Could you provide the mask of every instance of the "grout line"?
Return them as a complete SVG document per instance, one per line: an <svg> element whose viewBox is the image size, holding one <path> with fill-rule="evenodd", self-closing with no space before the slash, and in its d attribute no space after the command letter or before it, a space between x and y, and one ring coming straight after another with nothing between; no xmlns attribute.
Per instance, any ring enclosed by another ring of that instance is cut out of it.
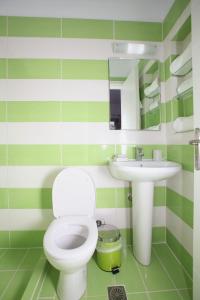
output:
<svg viewBox="0 0 200 300"><path fill-rule="evenodd" d="M4 300L2 299L4 299L3 297L10 285L13 280L14 280L15 276L20 269L20 267L24 261L28 253L28 250L27 250L21 260L17 267L17 268L9 281L7 285L4 289L0 297L0 299Z"/></svg>
<svg viewBox="0 0 200 300"><path fill-rule="evenodd" d="M8 252L6 251L5 251L0 255L0 259ZM9 249L4 249L7 250Z"/></svg>
<svg viewBox="0 0 200 300"><path fill-rule="evenodd" d="M171 277L168 271L162 262L162 261L158 255L157 254L156 250L154 249L152 249L157 259L160 264L162 269L163 269L166 274L168 278L171 282L175 288L179 296L182 300L182 298L179 292L178 293L178 289L174 281Z"/></svg>
<svg viewBox="0 0 200 300"><path fill-rule="evenodd" d="M179 264L183 269L184 271L190 279L192 282L193 280L193 278L191 276L180 261L176 256L172 249L171 249L167 243L166 244L167 246L173 256Z"/></svg>
<svg viewBox="0 0 200 300"><path fill-rule="evenodd" d="M29 250L32 249L30 250L35 249L44 249L41 247L1 247L0 250Z"/></svg>
<svg viewBox="0 0 200 300"><path fill-rule="evenodd" d="M148 291L149 294L154 293L167 292L171 292L175 291L177 292L178 290L182 291L189 290L186 288L182 288L184 289L177 289L179 290L175 289L170 289L164 290L166 289L162 290L154 290ZM131 295L143 294L146 292L129 292L126 294Z"/></svg>
<svg viewBox="0 0 200 300"><path fill-rule="evenodd" d="M17 270L19 269L0 269L0 273L3 272L10 272L13 271L11 272L18 271L33 271L33 269L27 268L28 269L23 268L21 269Z"/></svg>
<svg viewBox="0 0 200 300"><path fill-rule="evenodd" d="M144 291L148 299L150 300L150 297L148 293L148 289L144 280L144 279L142 275L142 273L140 269L137 261L135 257L133 256L133 258L135 261L136 267L139 273L140 279L142 280L145 290L146 291ZM131 254L133 255L133 253Z"/></svg>
<svg viewBox="0 0 200 300"><path fill-rule="evenodd" d="M40 294L42 290L44 283L45 280L47 276L47 273L49 269L47 266L47 268L43 278L41 285L38 292L37 300L40 298Z"/></svg>
<svg viewBox="0 0 200 300"><path fill-rule="evenodd" d="M44 272L45 266L44 267L42 270L38 279L32 292L30 300L32 300L36 291L37 291L37 288L39 284L41 278Z"/></svg>

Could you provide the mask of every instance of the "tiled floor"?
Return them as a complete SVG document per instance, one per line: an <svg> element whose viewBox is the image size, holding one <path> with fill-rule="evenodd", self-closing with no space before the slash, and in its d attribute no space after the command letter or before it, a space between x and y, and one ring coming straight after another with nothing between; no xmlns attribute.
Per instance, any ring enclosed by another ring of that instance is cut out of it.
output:
<svg viewBox="0 0 200 300"><path fill-rule="evenodd" d="M91 260L88 266L88 284L86 294L82 299L87 300L107 300L107 286L114 285L124 285L127 293L128 300L192 300L191 291L192 293L192 281L172 254L167 245L163 244L153 245L152 261L150 266L145 267L136 262L131 252L130 248L125 249L123 256L123 262L120 272L116 275L102 271L98 268L94 259ZM18 300L30 277L31 271L39 254L39 250L21 250L8 250L5 254L4 250L0 251L0 300ZM30 295L29 299L42 300L57 300L55 288L58 280L58 272L51 267L47 262L44 271L40 279L40 282L34 290L34 298Z"/></svg>
<svg viewBox="0 0 200 300"><path fill-rule="evenodd" d="M41 255L42 251L41 249L0 249L0 300L16 300L20 299L25 289L38 259Z"/></svg>

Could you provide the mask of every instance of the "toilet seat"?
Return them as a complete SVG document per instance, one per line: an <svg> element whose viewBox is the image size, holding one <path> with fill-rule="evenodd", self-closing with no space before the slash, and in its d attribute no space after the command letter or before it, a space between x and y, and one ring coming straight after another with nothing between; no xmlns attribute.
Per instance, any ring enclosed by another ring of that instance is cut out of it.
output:
<svg viewBox="0 0 200 300"><path fill-rule="evenodd" d="M97 238L97 228L95 220L93 218L85 216L65 216L67 217L62 217L54 220L49 226L45 234L44 239L44 245L45 251L55 259L64 260L67 264L67 260L71 261L72 260L76 260L80 259L80 255L84 255L84 254L90 252L90 249L95 247L96 242ZM67 235L71 235L76 234L81 236L85 238L85 240L80 246L69 249L64 249L57 244L56 240L59 235L61 238ZM63 235L63 229L67 232ZM82 232L79 231L82 229Z"/></svg>

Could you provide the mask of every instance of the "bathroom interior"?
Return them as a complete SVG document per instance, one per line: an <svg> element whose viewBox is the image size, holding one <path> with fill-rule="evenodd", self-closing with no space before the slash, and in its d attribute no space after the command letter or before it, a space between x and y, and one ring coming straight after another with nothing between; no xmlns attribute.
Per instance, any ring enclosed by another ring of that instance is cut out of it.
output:
<svg viewBox="0 0 200 300"><path fill-rule="evenodd" d="M200 129L200 106L198 102L200 98L200 40L199 36L200 20L200 0L111 0L105 1L73 0L0 0L0 300L166 300L200 300L200 184ZM102 232L116 237L103 243ZM106 260L111 266L109 270L102 267ZM118 262L112 265L115 250ZM105 232L100 228L109 228Z"/></svg>

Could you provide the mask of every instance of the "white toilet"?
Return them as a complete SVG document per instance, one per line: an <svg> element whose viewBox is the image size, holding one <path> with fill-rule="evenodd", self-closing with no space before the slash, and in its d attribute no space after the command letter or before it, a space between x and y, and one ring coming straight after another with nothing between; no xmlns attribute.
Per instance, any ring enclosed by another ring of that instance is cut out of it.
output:
<svg viewBox="0 0 200 300"><path fill-rule="evenodd" d="M93 181L87 173L80 169L71 167L63 170L56 178L53 185L52 191L53 213L55 218L49 226L44 236L43 246L45 254L48 260L60 273L57 289L57 293L60 299L61 300L79 300L85 291L87 282L86 267L95 250L98 234L96 222L94 218L95 208L95 189Z"/></svg>

